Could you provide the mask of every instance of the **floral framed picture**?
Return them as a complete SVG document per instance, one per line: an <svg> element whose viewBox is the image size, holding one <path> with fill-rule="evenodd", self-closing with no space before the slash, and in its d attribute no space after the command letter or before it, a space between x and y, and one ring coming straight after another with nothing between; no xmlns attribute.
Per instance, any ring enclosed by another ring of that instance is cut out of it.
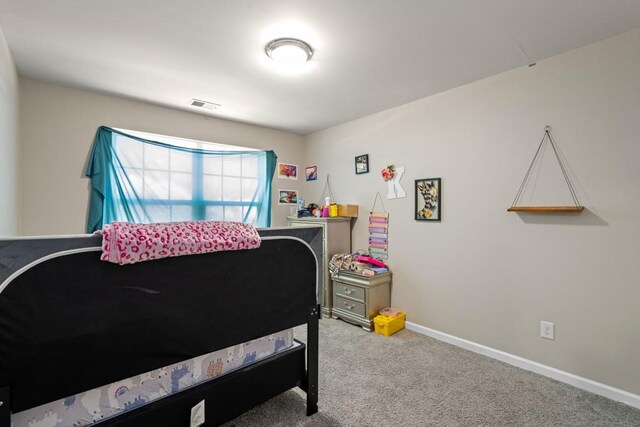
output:
<svg viewBox="0 0 640 427"><path fill-rule="evenodd" d="M317 166L310 166L305 168L305 177L306 181L313 181L317 180Z"/></svg>
<svg viewBox="0 0 640 427"><path fill-rule="evenodd" d="M298 180L298 166L294 164L278 163L278 179L285 179Z"/></svg>
<svg viewBox="0 0 640 427"><path fill-rule="evenodd" d="M285 190L279 189L278 192L278 204L281 205L296 205L298 196L296 190Z"/></svg>
<svg viewBox="0 0 640 427"><path fill-rule="evenodd" d="M441 178L427 178L415 180L415 220L422 221L441 221Z"/></svg>
<svg viewBox="0 0 640 427"><path fill-rule="evenodd" d="M368 154L364 154L355 157L355 173L358 174L364 174L369 172L369 158Z"/></svg>

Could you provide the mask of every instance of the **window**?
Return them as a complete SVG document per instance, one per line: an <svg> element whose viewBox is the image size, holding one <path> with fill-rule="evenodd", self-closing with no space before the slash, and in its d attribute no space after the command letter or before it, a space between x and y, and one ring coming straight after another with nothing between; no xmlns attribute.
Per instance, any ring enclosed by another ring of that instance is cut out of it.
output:
<svg viewBox="0 0 640 427"><path fill-rule="evenodd" d="M110 174L104 200L102 225L112 221L159 222L194 220L210 220L243 221L259 226L270 226L271 180L275 155L269 152L129 131L104 128L110 131L111 138L104 138L106 144L110 143L109 152L111 163L107 168ZM94 157L98 135L94 144Z"/></svg>

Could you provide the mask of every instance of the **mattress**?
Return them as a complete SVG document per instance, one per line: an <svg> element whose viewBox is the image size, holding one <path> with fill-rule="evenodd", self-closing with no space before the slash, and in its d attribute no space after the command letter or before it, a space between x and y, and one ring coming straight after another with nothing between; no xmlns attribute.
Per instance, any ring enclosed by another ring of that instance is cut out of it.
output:
<svg viewBox="0 0 640 427"><path fill-rule="evenodd" d="M58 427L87 426L95 424L133 409L221 376L269 357L294 346L293 329L288 329L274 334L203 355L100 387L20 412L11 415L12 427Z"/></svg>

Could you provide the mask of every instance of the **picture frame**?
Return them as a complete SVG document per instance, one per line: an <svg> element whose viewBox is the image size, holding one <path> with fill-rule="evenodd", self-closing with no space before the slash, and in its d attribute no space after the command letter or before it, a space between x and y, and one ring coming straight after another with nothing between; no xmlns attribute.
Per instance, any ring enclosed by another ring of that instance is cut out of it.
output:
<svg viewBox="0 0 640 427"><path fill-rule="evenodd" d="M298 166L294 164L284 163L278 163L277 168L278 173L277 175L279 179L285 179L298 180Z"/></svg>
<svg viewBox="0 0 640 427"><path fill-rule="evenodd" d="M441 196L441 178L425 178L415 180L414 193L415 191L415 208L414 213L416 221L441 221L441 205L442 201Z"/></svg>
<svg viewBox="0 0 640 427"><path fill-rule="evenodd" d="M368 154L364 154L355 157L355 173L358 174L364 174L369 173L369 158Z"/></svg>
<svg viewBox="0 0 640 427"><path fill-rule="evenodd" d="M278 189L278 205L297 205L298 198L298 194L297 190L292 190Z"/></svg>
<svg viewBox="0 0 640 427"><path fill-rule="evenodd" d="M317 166L313 165L315 166L309 166L305 168L305 177L306 181L316 181L318 176L317 175Z"/></svg>

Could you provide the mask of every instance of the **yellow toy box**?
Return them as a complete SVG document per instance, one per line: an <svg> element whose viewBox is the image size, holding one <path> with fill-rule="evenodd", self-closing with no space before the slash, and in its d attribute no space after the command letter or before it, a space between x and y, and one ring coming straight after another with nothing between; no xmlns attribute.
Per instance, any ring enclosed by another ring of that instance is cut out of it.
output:
<svg viewBox="0 0 640 427"><path fill-rule="evenodd" d="M374 323L375 332L385 336L389 336L403 329L405 325L406 316L404 312L388 308L387 308L380 311L380 314L373 319Z"/></svg>

